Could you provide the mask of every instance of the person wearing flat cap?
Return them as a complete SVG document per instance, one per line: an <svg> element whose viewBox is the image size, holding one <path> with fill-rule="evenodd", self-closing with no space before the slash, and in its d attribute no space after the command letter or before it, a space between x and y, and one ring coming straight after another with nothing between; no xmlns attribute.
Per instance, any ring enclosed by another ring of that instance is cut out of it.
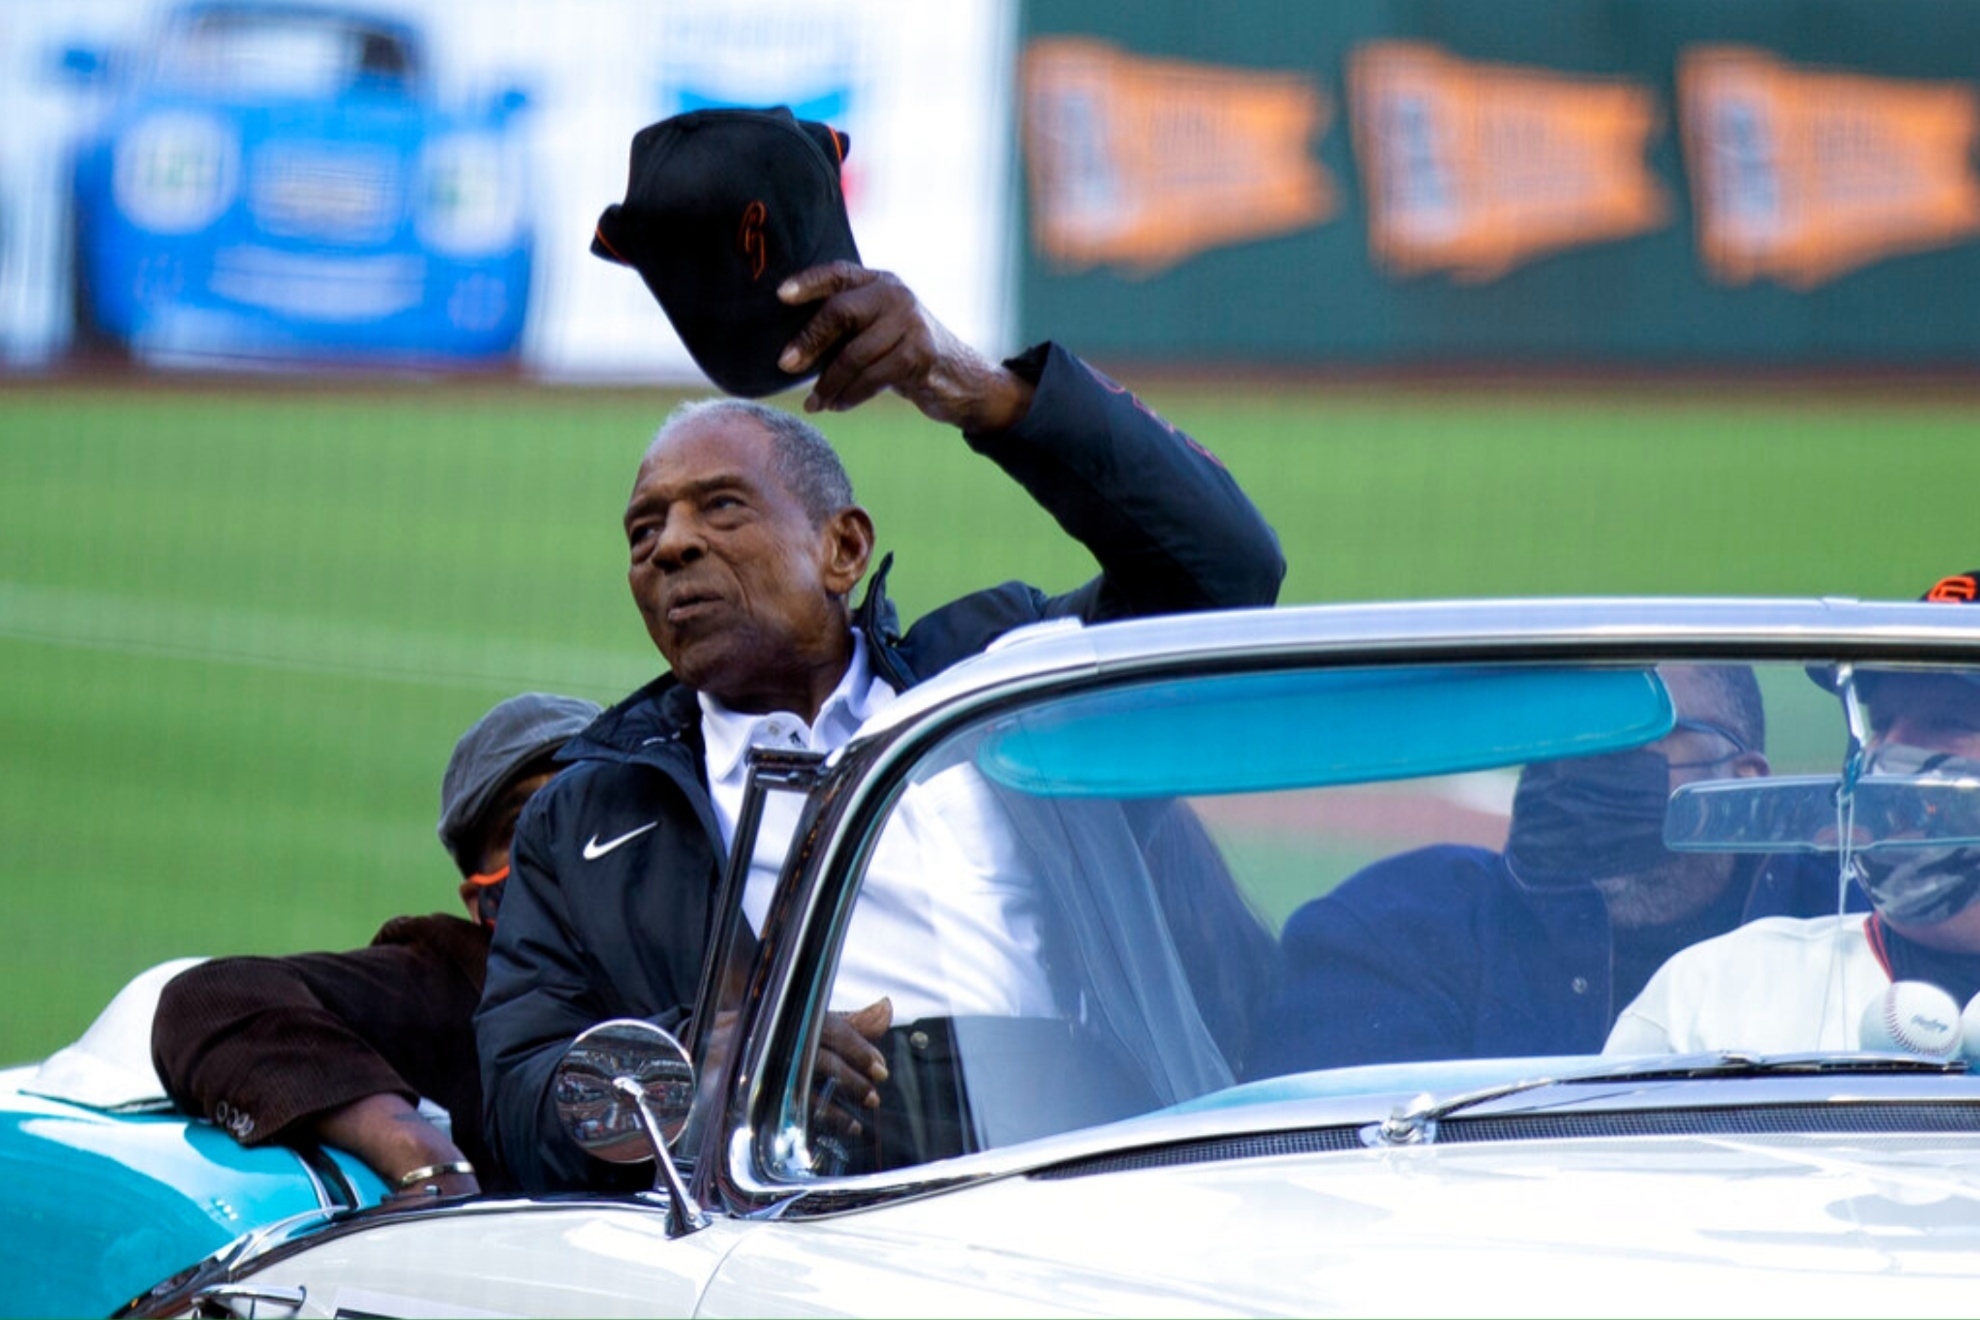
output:
<svg viewBox="0 0 1980 1320"><path fill-rule="evenodd" d="M395 1196L457 1195L511 1186L481 1135L481 1090L470 1020L484 981L488 946L508 879L510 839L523 804L554 775L553 754L600 713L594 702L530 692L498 703L459 739L443 776L438 835L462 876L458 891L468 918L439 914L393 918L364 949L273 957L225 957L201 963L175 977L162 991L153 1027L153 1059L168 1094L182 1108L224 1126L240 1143L316 1142L349 1150L376 1172ZM441 1106L452 1120L447 1131L420 1113L421 1098Z"/></svg>
<svg viewBox="0 0 1980 1320"><path fill-rule="evenodd" d="M877 535L828 440L799 415L735 397L688 404L672 414L642 455L623 516L630 592L668 672L617 704L559 756L570 767L526 809L517 831L514 874L477 1019L490 1140L527 1191L647 1184L650 1172L589 1157L561 1128L552 1098L553 1070L575 1036L603 1019L634 1016L681 1033L698 990L719 879L735 832L751 745L833 751L898 695L1022 625L1273 604L1286 566L1274 534L1227 470L1204 448L1066 349L1047 342L999 364L959 341L896 276L859 264L837 184L844 134L776 111L700 111L651 126L635 138L627 199L601 216L592 251L637 269L709 377L732 394L759 396L816 377L802 404L806 413L845 411L892 391L1000 468L1096 557L1099 577L1060 595L1014 581L953 600L902 631L884 590L890 557L867 580ZM876 1107L888 1070L876 1041L904 1029L933 939L913 924L925 875L870 877L841 960L841 983L862 987L861 1004L829 1016L825 1042L852 1107ZM1037 921L1022 883L1010 883L990 830L970 833L973 893L1013 896L967 910L998 973L983 977L984 997L1022 1005L1050 992L1018 933ZM741 903L754 928L789 837L764 824Z"/></svg>
<svg viewBox="0 0 1980 1320"><path fill-rule="evenodd" d="M1683 950L1664 964L1614 1025L1605 1054L1684 1053L1730 1050L1785 1052L1864 1048L1864 1013L1896 982L1923 982L1942 992L1949 1017L1980 1002L1980 849L1952 842L1939 846L1863 851L1850 858L1855 880L1869 896L1871 911L1802 918L1770 917ZM1868 722L1862 773L1958 784L1980 780L1980 674L1971 669L1858 669L1846 676L1831 668L1815 668L1809 676L1847 702L1851 688ZM1980 569L1940 579L1920 599L1940 604L1980 605Z"/></svg>

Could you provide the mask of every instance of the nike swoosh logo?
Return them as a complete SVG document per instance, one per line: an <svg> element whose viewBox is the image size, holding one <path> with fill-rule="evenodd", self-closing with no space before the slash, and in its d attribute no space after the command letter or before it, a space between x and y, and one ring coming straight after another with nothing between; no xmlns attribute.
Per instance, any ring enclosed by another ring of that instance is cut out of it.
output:
<svg viewBox="0 0 1980 1320"><path fill-rule="evenodd" d="M645 824L601 844L596 833L587 841L582 850L583 860L592 861L604 856L628 841L656 827L658 821Z"/></svg>

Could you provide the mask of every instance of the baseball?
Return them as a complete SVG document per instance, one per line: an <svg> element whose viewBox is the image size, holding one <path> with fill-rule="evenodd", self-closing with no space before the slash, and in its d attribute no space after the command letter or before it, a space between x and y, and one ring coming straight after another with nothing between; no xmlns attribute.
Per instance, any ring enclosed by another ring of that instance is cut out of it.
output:
<svg viewBox="0 0 1980 1320"><path fill-rule="evenodd" d="M1865 1007L1860 1027L1861 1049L1900 1052L1935 1059L1950 1059L1961 1047L1964 1018L1954 998L1934 985L1919 981L1896 981Z"/></svg>
<svg viewBox="0 0 1980 1320"><path fill-rule="evenodd" d="M1976 995L1968 1003L1961 1015L1961 1036L1960 1055L1970 1063L1980 1063L1980 995Z"/></svg>

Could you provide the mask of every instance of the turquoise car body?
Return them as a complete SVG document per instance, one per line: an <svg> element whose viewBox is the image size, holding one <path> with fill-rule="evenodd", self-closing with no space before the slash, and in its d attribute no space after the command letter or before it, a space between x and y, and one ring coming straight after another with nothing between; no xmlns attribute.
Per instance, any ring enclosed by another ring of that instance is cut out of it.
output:
<svg viewBox="0 0 1980 1320"><path fill-rule="evenodd" d="M223 1128L172 1109L148 1063L148 1038L157 992L170 977L194 960L181 960L144 972L114 999L78 1042L41 1063L0 1070L0 1230L0 1316L107 1315L251 1231L281 1222L377 1205L387 1190L370 1170L343 1151L241 1145Z"/></svg>

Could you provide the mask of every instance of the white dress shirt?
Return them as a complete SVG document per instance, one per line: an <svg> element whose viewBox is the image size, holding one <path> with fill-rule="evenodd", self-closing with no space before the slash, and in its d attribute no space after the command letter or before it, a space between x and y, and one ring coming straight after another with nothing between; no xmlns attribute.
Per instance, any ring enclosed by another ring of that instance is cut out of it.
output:
<svg viewBox="0 0 1980 1320"><path fill-rule="evenodd" d="M985 781L965 762L910 785L893 808L863 878L829 1001L833 1011L853 1011L890 996L896 1025L935 1015L1051 1016L1056 1009L1039 958L1039 885L1025 866L1012 829ZM849 742L864 721L885 709L898 694L872 670L865 640L855 631L853 661L810 725L790 711L751 716L733 711L706 693L699 693L709 785L726 846L732 848L747 776L747 750L756 745L831 753ZM742 910L754 929L760 930L803 803L794 793L768 793L745 885Z"/></svg>

